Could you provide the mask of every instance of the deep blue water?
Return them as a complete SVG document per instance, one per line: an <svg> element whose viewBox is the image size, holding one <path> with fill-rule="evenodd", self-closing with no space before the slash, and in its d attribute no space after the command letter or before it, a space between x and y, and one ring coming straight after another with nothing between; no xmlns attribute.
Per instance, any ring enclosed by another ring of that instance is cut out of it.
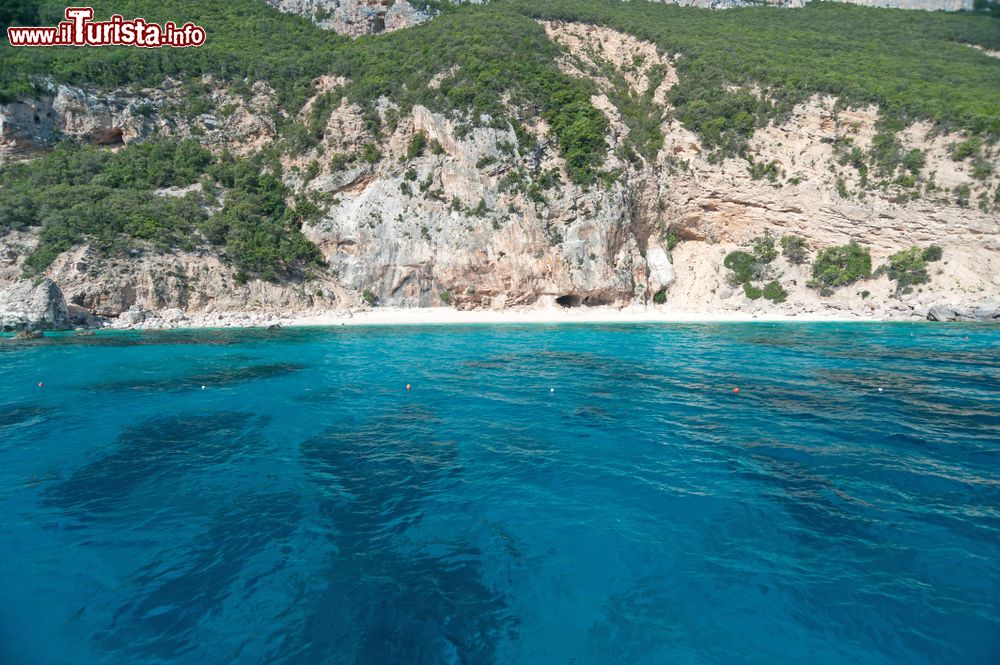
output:
<svg viewBox="0 0 1000 665"><path fill-rule="evenodd" d="M731 324L678 325L380 328L124 333L0 345L0 663L7 664L622 663L1000 663L1000 327L915 324Z"/></svg>

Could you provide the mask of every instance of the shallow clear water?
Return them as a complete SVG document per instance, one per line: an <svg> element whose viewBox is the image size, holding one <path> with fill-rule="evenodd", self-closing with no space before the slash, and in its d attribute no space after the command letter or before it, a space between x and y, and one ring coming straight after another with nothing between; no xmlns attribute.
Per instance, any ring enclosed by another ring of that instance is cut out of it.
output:
<svg viewBox="0 0 1000 665"><path fill-rule="evenodd" d="M1000 328L969 325L729 324L691 325L376 328L120 334L0 346L0 664L247 663L1000 663Z"/></svg>

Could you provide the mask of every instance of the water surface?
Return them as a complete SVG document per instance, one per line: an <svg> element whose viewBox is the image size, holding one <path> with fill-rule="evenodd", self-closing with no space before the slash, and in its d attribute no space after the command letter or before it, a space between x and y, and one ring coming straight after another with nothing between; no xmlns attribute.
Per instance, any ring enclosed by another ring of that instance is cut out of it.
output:
<svg viewBox="0 0 1000 665"><path fill-rule="evenodd" d="M762 324L701 325L462 326L103 334L0 346L0 664L619 663L1000 663L1000 327L970 325Z"/></svg>

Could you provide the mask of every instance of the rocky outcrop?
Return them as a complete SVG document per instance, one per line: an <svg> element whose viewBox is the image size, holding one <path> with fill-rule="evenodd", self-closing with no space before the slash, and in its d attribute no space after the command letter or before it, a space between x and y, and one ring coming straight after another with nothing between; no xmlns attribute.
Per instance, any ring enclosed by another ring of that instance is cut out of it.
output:
<svg viewBox="0 0 1000 665"><path fill-rule="evenodd" d="M295 14L309 18L318 26L338 33L355 37L382 33L417 25L433 18L431 13L417 9L406 0L264 0L269 4L283 12Z"/></svg>
<svg viewBox="0 0 1000 665"><path fill-rule="evenodd" d="M305 17L319 27L353 37L380 34L419 25L432 19L437 13L433 3L399 0L262 0L280 11ZM445 0L451 4L485 4L490 0Z"/></svg>
<svg viewBox="0 0 1000 665"><path fill-rule="evenodd" d="M25 330L63 329L69 326L69 317L66 304L60 289L51 279L43 279L37 282L27 280L18 282L0 289L0 329L7 332Z"/></svg>
<svg viewBox="0 0 1000 665"><path fill-rule="evenodd" d="M96 145L113 147L144 139L158 133L184 138L198 137L199 142L211 147L224 147L239 155L259 149L274 136L276 111L273 91L263 83L256 83L252 88L250 97L232 93L206 76L201 83L210 91L203 96L210 104L210 111L194 115L185 111L185 90L179 82L168 80L160 88L135 91L120 90L103 93L72 86L52 85L47 93L35 99L0 104L0 163L8 159L29 156L33 153L51 147L62 138L71 138Z"/></svg>
<svg viewBox="0 0 1000 665"><path fill-rule="evenodd" d="M944 303L937 303L930 306L927 310L926 318L931 321L939 321L943 322L954 321L1000 321L1000 299L994 298L988 298L976 306L964 306L960 304Z"/></svg>
<svg viewBox="0 0 1000 665"><path fill-rule="evenodd" d="M974 0L835 0L842 2L872 7L932 11L960 11L973 9Z"/></svg>
<svg viewBox="0 0 1000 665"><path fill-rule="evenodd" d="M433 11L417 9L406 0L263 0L281 11L309 18L320 27L354 37L381 33L417 25L433 18ZM938 11L951 11L972 10L975 0L832 0L873 7ZM764 6L780 8L802 8L811 0L653 0L663 3L710 9L750 8ZM450 0L455 4L462 2L485 4L489 0Z"/></svg>
<svg viewBox="0 0 1000 665"><path fill-rule="evenodd" d="M833 1L874 7L913 10L938 11L953 11L972 10L975 0L831 0ZM654 0L663 3L712 9L724 9L767 6L771 7L794 8L804 7L811 0Z"/></svg>

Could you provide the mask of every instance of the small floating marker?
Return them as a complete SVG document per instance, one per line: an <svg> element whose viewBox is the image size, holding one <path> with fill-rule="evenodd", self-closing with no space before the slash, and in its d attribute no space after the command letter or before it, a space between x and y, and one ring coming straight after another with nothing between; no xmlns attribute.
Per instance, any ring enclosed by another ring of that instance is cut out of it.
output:
<svg viewBox="0 0 1000 665"><path fill-rule="evenodd" d="M42 382L38 382L37 386L40 388L42 388L44 385L44 383Z"/></svg>
<svg viewBox="0 0 1000 665"><path fill-rule="evenodd" d="M550 393L554 393L554 388L550 388Z"/></svg>
<svg viewBox="0 0 1000 665"><path fill-rule="evenodd" d="M201 390L205 390L206 388L206 386L202 385L201 388Z"/></svg>
<svg viewBox="0 0 1000 665"><path fill-rule="evenodd" d="M407 383L409 384L406 384L406 390L409 391L411 390L411 384Z"/></svg>
<svg viewBox="0 0 1000 665"><path fill-rule="evenodd" d="M733 393L735 394L739 394L740 390L740 388L738 387L734 387L733 389Z"/></svg>
<svg viewBox="0 0 1000 665"><path fill-rule="evenodd" d="M883 392L883 388L882 387L878 387L878 392Z"/></svg>

